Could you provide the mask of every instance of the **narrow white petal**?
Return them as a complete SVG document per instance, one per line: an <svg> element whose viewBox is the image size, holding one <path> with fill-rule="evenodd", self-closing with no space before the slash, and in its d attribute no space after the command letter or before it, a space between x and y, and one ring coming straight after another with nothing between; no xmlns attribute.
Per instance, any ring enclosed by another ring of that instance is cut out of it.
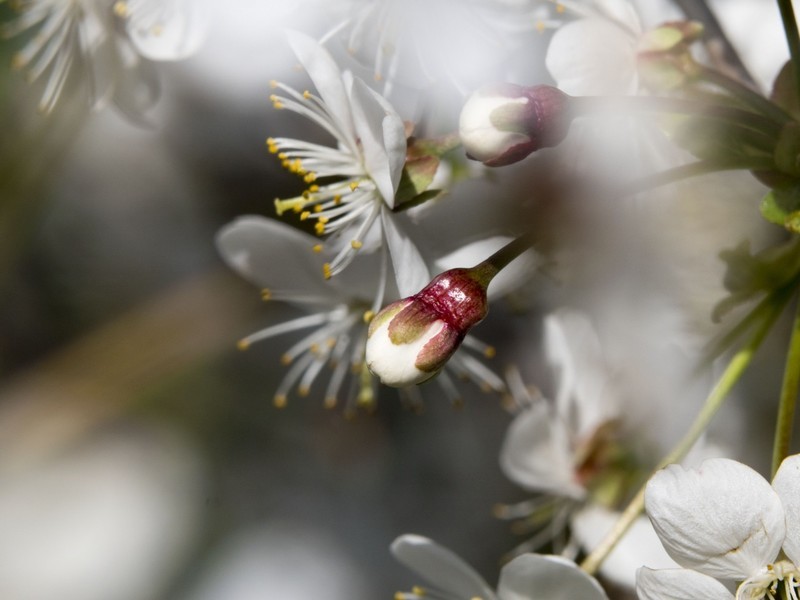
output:
<svg viewBox="0 0 800 600"><path fill-rule="evenodd" d="M397 538L391 545L391 552L399 561L422 577L429 584L454 595L459 598L470 598L479 597L483 600L496 600L495 594L477 572L453 552L422 536L407 533Z"/></svg>
<svg viewBox="0 0 800 600"><path fill-rule="evenodd" d="M328 109L337 121L342 130L355 138L355 131L350 106L350 101L339 69L333 57L316 41L305 34L295 31L289 31L287 35L289 43L298 59L308 74Z"/></svg>
<svg viewBox="0 0 800 600"><path fill-rule="evenodd" d="M785 512L787 532L784 542L783 549L793 563L800 564L800 454L786 457L782 463L774 478L772 485L781 499Z"/></svg>
<svg viewBox="0 0 800 600"><path fill-rule="evenodd" d="M585 495L585 490L575 479L574 457L562 422L553 415L546 401L540 401L517 415L508 429L500 455L500 465L507 477L519 485L529 490L582 499Z"/></svg>
<svg viewBox="0 0 800 600"><path fill-rule="evenodd" d="M600 566L600 573L614 583L632 588L635 584L637 570L642 564L661 569L674 568L678 566L667 554L649 520L645 517L639 517ZM571 522L574 535L583 548L588 551L596 547L617 522L622 514L596 505L590 505L575 514Z"/></svg>
<svg viewBox="0 0 800 600"><path fill-rule="evenodd" d="M300 296L330 297L330 304L335 303L335 289L327 285L323 277L322 260L311 250L317 239L278 221L257 216L244 216L223 227L217 235L216 242L219 252L228 265L254 284L278 292L293 292Z"/></svg>
<svg viewBox="0 0 800 600"><path fill-rule="evenodd" d="M394 197L405 160L406 148L405 129L402 121L395 111L384 102L379 101L380 96L372 90L360 79L354 78L352 83L350 96L355 128L359 139L362 145L366 169L389 208L394 207Z"/></svg>
<svg viewBox="0 0 800 600"><path fill-rule="evenodd" d="M744 579L775 559L784 540L786 530L783 507L777 493L755 470L733 460L721 458L705 460L699 468L687 470L678 465L672 465L655 474L647 485L645 496L646 510L666 550L679 565L722 579Z"/></svg>
<svg viewBox="0 0 800 600"><path fill-rule="evenodd" d="M406 297L417 293L430 282L431 277L423 259L413 242L400 230L395 222L395 217L387 210L383 210L382 215L382 224L385 238L391 257L397 284L397 288L401 297Z"/></svg>
<svg viewBox="0 0 800 600"><path fill-rule="evenodd" d="M734 595L719 581L696 571L685 569L662 569L658 570L642 567L637 571L636 584L637 594L640 600L734 600Z"/></svg>
<svg viewBox="0 0 800 600"><path fill-rule="evenodd" d="M607 595L596 580L578 568L576 564L560 556L549 556L533 554L524 554L514 559L502 569L498 589L499 600L530 600L540 598L550 600L607 600Z"/></svg>

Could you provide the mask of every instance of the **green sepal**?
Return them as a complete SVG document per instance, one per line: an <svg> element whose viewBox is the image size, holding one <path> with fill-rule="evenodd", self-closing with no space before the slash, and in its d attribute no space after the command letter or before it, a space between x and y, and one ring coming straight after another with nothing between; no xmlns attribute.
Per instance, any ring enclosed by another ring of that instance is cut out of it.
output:
<svg viewBox="0 0 800 600"><path fill-rule="evenodd" d="M405 208L405 204L412 202L419 203L419 197L427 191L433 180L440 163L439 158L429 155L407 160L402 173L395 199L395 206Z"/></svg>
<svg viewBox="0 0 800 600"><path fill-rule="evenodd" d="M774 82L772 91L770 95L771 101L787 112L793 117L800 120L800 100L796 84L794 68L791 61L787 61L781 69Z"/></svg>
<svg viewBox="0 0 800 600"><path fill-rule="evenodd" d="M760 205L760 210L763 217L768 221L777 225L787 227L787 222L791 219L797 219L797 212L800 211L800 185L795 185L790 187L776 188L769 191L762 199Z"/></svg>
<svg viewBox="0 0 800 600"><path fill-rule="evenodd" d="M682 119L673 127L672 136L675 143L695 156L701 159L726 160L748 157L771 157L774 153L775 141L763 136L749 128L738 126L728 121L701 116L695 116Z"/></svg>

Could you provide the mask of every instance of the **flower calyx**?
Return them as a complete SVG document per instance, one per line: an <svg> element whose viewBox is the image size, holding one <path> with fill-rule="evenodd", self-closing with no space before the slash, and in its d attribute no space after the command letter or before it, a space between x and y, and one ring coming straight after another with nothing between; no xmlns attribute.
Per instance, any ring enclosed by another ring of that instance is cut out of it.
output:
<svg viewBox="0 0 800 600"><path fill-rule="evenodd" d="M461 111L459 123L459 134L468 157L490 167L505 166L519 161L541 148L557 146L565 138L573 117L570 104L570 97L555 87L544 85L528 87L507 83L487 85L477 90L468 98Z"/></svg>
<svg viewBox="0 0 800 600"><path fill-rule="evenodd" d="M446 271L437 276L417 294L397 301L385 307L370 322L366 350L366 361L369 368L384 384L394 387L405 387L421 383L431 378L440 370L459 347L469 329L482 320L489 311L486 290L488 283L479 267L470 269L460 268Z"/></svg>

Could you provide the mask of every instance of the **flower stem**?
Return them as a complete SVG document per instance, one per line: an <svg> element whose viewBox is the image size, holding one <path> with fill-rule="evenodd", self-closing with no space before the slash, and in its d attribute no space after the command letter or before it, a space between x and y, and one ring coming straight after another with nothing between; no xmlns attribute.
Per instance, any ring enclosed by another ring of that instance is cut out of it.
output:
<svg viewBox="0 0 800 600"><path fill-rule="evenodd" d="M777 0L789 49L791 60L795 73L796 90L800 94L800 36L791 0Z"/></svg>
<svg viewBox="0 0 800 600"><path fill-rule="evenodd" d="M776 302L765 315L748 342L734 354L722 375L708 396L702 408L689 429L675 447L658 464L655 471L683 459L707 428L711 421L723 404L729 393L750 364L754 356L782 309L784 303ZM639 516L644 507L645 484L640 488L610 532L584 560L581 564L581 569L590 574L594 574L619 541Z"/></svg>
<svg viewBox="0 0 800 600"><path fill-rule="evenodd" d="M510 263L533 245L534 241L532 234L528 233L520 236L511 241L486 259L471 269L472 276L484 286L488 286L491 279Z"/></svg>
<svg viewBox="0 0 800 600"><path fill-rule="evenodd" d="M800 301L798 301L786 362L780 396L772 459L772 475L776 473L782 461L788 455L793 431L795 410L800 386Z"/></svg>
<svg viewBox="0 0 800 600"><path fill-rule="evenodd" d="M760 113L781 122L788 122L792 117L780 107L748 86L737 80L719 71L698 65L700 78L717 86L726 90L741 101L747 104Z"/></svg>

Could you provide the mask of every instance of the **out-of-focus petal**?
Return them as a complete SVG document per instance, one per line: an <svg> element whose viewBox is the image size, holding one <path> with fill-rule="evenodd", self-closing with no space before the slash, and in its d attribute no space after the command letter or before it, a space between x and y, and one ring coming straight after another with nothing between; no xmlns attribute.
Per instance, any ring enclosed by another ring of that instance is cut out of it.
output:
<svg viewBox="0 0 800 600"><path fill-rule="evenodd" d="M502 569L498 589L499 600L528 600L539 598L550 600L607 600L607 596L598 582L579 568L571 561L559 556L524 554L511 561Z"/></svg>
<svg viewBox="0 0 800 600"><path fill-rule="evenodd" d="M640 600L733 600L734 596L722 583L713 578L693 570L685 569L651 569L643 566L637 571L636 584L637 594Z"/></svg>
<svg viewBox="0 0 800 600"><path fill-rule="evenodd" d="M206 39L210 15L207 0L138 0L127 21L126 28L129 37L141 55L153 61L171 61L184 59L194 54Z"/></svg>
<svg viewBox="0 0 800 600"><path fill-rule="evenodd" d="M453 552L422 536L407 533L397 538L391 545L391 551L398 560L437 588L448 592L459 598L472 598L479 597L485 600L496 600L496 596L477 572Z"/></svg>
<svg viewBox="0 0 800 600"><path fill-rule="evenodd" d="M685 469L678 465L671 465L655 474L647 485L645 496L646 510L666 550L679 565L722 579L744 579L775 559L783 543L786 530L784 512L779 496L755 470L733 460L721 458L705 460L698 469Z"/></svg>
<svg viewBox="0 0 800 600"><path fill-rule="evenodd" d="M431 277L423 259L413 242L398 227L389 211L384 210L381 217L385 237L390 253L396 279L398 291L401 297L410 296L418 292L429 283Z"/></svg>

